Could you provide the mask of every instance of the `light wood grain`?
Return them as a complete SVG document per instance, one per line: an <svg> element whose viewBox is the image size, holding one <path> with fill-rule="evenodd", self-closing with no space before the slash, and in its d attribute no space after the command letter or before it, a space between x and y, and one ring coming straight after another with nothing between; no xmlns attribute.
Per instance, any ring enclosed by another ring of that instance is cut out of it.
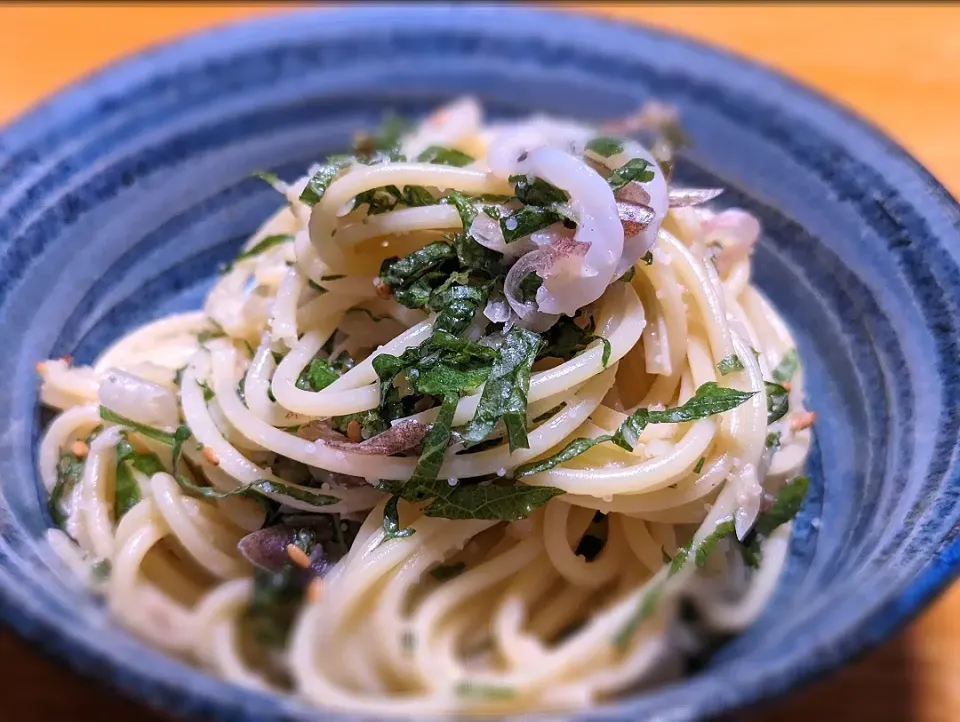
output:
<svg viewBox="0 0 960 722"><path fill-rule="evenodd" d="M960 106L960 6L942 5L871 6L675 5L640 6L622 5L590 5L589 12L656 25L724 46L788 73L846 104L891 134L955 192L960 191L960 144L956 120ZM159 6L0 6L0 122L10 118L45 96L110 61L140 48L215 23L268 12L262 5L183 5ZM903 633L838 674L751 716L763 722L857 721L886 722L951 722L960 719L960 587L955 587ZM161 721L161 717L148 713L41 657L6 631L0 633L0 666L4 681L5 711L0 717L21 722L74 719Z"/></svg>

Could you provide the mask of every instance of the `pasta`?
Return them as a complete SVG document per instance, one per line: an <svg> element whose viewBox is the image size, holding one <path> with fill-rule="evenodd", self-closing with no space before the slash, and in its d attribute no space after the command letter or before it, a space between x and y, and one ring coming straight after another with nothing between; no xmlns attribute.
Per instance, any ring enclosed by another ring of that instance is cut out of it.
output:
<svg viewBox="0 0 960 722"><path fill-rule="evenodd" d="M601 129L543 116L485 125L478 103L467 97L442 108L414 128L358 137L351 156L332 157L294 184L263 174L287 201L222 272L200 311L164 317L121 338L88 367L60 358L39 363L42 402L61 411L41 439L39 466L53 522L49 543L125 625L151 643L243 686L289 692L318 705L373 714L541 711L584 707L657 681L710 641L746 627L764 606L785 558L791 521L807 488L801 471L811 439L813 413L804 409L801 369L789 330L750 279L752 251L761 227L745 210L712 208L718 189L679 188L670 178L678 131L670 110L656 105Z"/></svg>

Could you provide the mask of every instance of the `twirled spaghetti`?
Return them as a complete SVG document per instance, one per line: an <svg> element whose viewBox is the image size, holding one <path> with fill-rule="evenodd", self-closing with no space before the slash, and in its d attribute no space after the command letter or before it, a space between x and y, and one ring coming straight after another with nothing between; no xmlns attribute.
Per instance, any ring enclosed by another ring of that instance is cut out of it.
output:
<svg viewBox="0 0 960 722"><path fill-rule="evenodd" d="M711 633L730 633L747 625L763 606L776 580L806 481L798 475L810 442L812 414L804 410L800 369L790 332L750 280L750 257L761 228L744 210L707 210L718 190L679 188L671 183L672 118L657 106L608 131L542 117L484 126L477 103L467 98L442 109L408 132L359 137L353 155L332 158L293 185L265 176L288 200L220 276L201 311L162 318L119 339L89 368L54 359L40 364L43 402L62 410L44 435L38 460L55 526L48 538L67 564L105 596L118 619L151 642L243 685L290 691L319 705L376 714L528 711L588 706L672 670ZM649 147L614 134L629 130L647 134Z"/></svg>

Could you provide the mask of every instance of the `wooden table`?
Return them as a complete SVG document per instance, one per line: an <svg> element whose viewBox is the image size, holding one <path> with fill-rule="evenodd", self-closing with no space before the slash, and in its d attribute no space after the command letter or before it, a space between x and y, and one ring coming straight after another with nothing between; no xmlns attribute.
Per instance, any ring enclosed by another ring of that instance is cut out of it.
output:
<svg viewBox="0 0 960 722"><path fill-rule="evenodd" d="M960 143L956 115L960 109L960 6L913 6L754 6L744 7L593 5L590 11L674 29L738 51L782 70L839 99L887 130L955 192L960 191ZM267 12L263 6L185 5L166 6L56 7L49 5L0 7L0 123L42 97L108 61L149 44L220 21ZM904 633L842 672L751 717L766 722L858 721L879 722L907 720L942 722L960 721L960 586L955 586ZM0 670L4 684L4 719L26 722L73 719L160 721L158 717L38 656L8 632L0 632Z"/></svg>

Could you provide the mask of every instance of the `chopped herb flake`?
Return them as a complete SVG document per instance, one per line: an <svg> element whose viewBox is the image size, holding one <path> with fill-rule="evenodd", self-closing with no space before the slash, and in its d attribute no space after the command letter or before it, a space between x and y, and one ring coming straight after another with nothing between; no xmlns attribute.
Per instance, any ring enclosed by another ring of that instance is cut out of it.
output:
<svg viewBox="0 0 960 722"><path fill-rule="evenodd" d="M554 497L564 493L562 489L551 487L534 487L521 485L501 486L492 485L462 484L456 486L449 492L436 498L424 511L426 516L460 520L476 519L512 521L526 518L533 510L541 506Z"/></svg>
<svg viewBox="0 0 960 722"><path fill-rule="evenodd" d="M108 579L112 571L112 562L108 559L100 559L92 564L91 569L91 574L96 581L104 581Z"/></svg>
<svg viewBox="0 0 960 722"><path fill-rule="evenodd" d="M494 363L474 416L464 429L463 438L474 443L485 440L492 432L498 420L502 419L506 426L508 439L511 451L521 448L529 448L526 431L526 414L527 396L532 366L543 343L539 335L515 325L503 339L498 358Z"/></svg>
<svg viewBox="0 0 960 722"><path fill-rule="evenodd" d="M382 525L384 533L384 541L400 538L405 538L414 534L416 530L410 527L400 528L398 505L400 497L394 494L388 501L384 508L384 513Z"/></svg>
<svg viewBox="0 0 960 722"><path fill-rule="evenodd" d="M237 262L252 258L257 256L276 246L293 241L293 236L289 234L274 234L266 237L249 249L242 252L231 262L224 267L224 273L229 272Z"/></svg>
<svg viewBox="0 0 960 722"><path fill-rule="evenodd" d="M660 411L653 411L646 409L638 409L625 420L614 436L613 442L627 450L632 450L640 434L646 426L652 423L682 423L700 419L728 411L740 405L753 396L755 392L745 392L734 389L720 387L714 382L709 382L699 387L694 396L681 406Z"/></svg>
<svg viewBox="0 0 960 722"><path fill-rule="evenodd" d="M319 391L327 387L339 378L340 374L331 365L327 359L315 359L311 360L310 364L302 371L296 383L298 389L312 391Z"/></svg>
<svg viewBox="0 0 960 722"><path fill-rule="evenodd" d="M455 149L436 146L430 146L419 155L417 159L420 162L445 165L457 167L462 167L472 163L475 159L467 154Z"/></svg>
<svg viewBox="0 0 960 722"><path fill-rule="evenodd" d="M623 152L624 145L622 140L616 138L600 136L593 139L586 144L586 150L591 151L603 157L607 158Z"/></svg>
<svg viewBox="0 0 960 722"><path fill-rule="evenodd" d="M607 179L609 185L615 191L619 190L632 181L647 182L653 180L655 172L649 162L640 158L633 158L612 172Z"/></svg>
<svg viewBox="0 0 960 722"><path fill-rule="evenodd" d="M106 421L132 429L142 435L169 446L174 446L174 434L139 423L120 415L101 405L99 408L99 417Z"/></svg>
<svg viewBox="0 0 960 722"><path fill-rule="evenodd" d="M75 486L81 480L84 468L84 462L71 452L62 452L57 464L57 478L47 504L48 511L55 526L65 531L67 516L64 512L61 505L63 499Z"/></svg>
<svg viewBox="0 0 960 722"><path fill-rule="evenodd" d="M799 368L799 358L796 349L790 349L784 355L778 366L772 370L772 379L779 384L782 384L790 381Z"/></svg>
<svg viewBox="0 0 960 722"><path fill-rule="evenodd" d="M779 384L770 382L765 382L768 414L768 424L772 424L785 416L789 410L789 391Z"/></svg>
<svg viewBox="0 0 960 722"><path fill-rule="evenodd" d="M716 387L716 383L710 382L701 386L692 398L679 407L657 411L638 409L625 420L614 434L606 434L593 438L575 438L557 453L543 459L518 466L513 475L518 479L548 471L578 456L598 444L610 441L627 450L632 450L646 425L658 423L677 423L695 420L727 411L739 405L751 397L754 393Z"/></svg>
<svg viewBox="0 0 960 722"><path fill-rule="evenodd" d="M564 204L568 202L569 198L568 194L561 189L540 178L534 178L524 175L515 175L509 177L509 182L514 184L516 197L526 205L541 206L550 206L554 204Z"/></svg>
<svg viewBox="0 0 960 722"><path fill-rule="evenodd" d="M312 206L320 202L327 189L332 182L349 163L342 160L337 162L329 163L320 168L308 182L300 196L300 201L307 205Z"/></svg>
<svg viewBox="0 0 960 722"><path fill-rule="evenodd" d="M739 357L735 354L724 357L717 365L717 369L723 377L734 372L743 370L744 366Z"/></svg>

